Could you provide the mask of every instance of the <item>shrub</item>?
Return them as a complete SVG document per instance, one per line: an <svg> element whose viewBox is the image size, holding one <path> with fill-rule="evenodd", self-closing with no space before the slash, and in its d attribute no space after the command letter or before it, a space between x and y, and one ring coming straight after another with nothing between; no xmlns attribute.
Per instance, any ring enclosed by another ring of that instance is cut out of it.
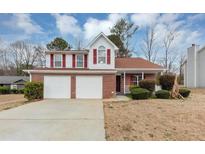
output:
<svg viewBox="0 0 205 154"><path fill-rule="evenodd" d="M141 80L139 83L140 88L143 88L148 90L152 92L155 90L155 82L156 84L155 80Z"/></svg>
<svg viewBox="0 0 205 154"><path fill-rule="evenodd" d="M188 97L191 91L189 89L185 88L181 88L180 87L179 92L183 97Z"/></svg>
<svg viewBox="0 0 205 154"><path fill-rule="evenodd" d="M20 94L24 94L24 89L18 89L18 93Z"/></svg>
<svg viewBox="0 0 205 154"><path fill-rule="evenodd" d="M43 84L39 82L28 82L25 84L24 93L24 97L28 99L28 100L41 99L43 98Z"/></svg>
<svg viewBox="0 0 205 154"><path fill-rule="evenodd" d="M170 97L170 92L167 90L158 90L160 91L155 92L156 97L158 98L165 99L169 99Z"/></svg>
<svg viewBox="0 0 205 154"><path fill-rule="evenodd" d="M19 92L18 89L12 89L9 91L13 94L17 94Z"/></svg>
<svg viewBox="0 0 205 154"><path fill-rule="evenodd" d="M160 75L159 82L163 90L171 90L173 88L175 77L174 75L162 75L161 77Z"/></svg>
<svg viewBox="0 0 205 154"><path fill-rule="evenodd" d="M136 89L132 89L131 92L132 99L148 99L150 95L150 91L146 89L140 88L134 88Z"/></svg>
<svg viewBox="0 0 205 154"><path fill-rule="evenodd" d="M10 88L8 87L0 86L0 94L9 94L10 92Z"/></svg>
<svg viewBox="0 0 205 154"><path fill-rule="evenodd" d="M139 86L135 85L131 85L129 88L130 92L134 89L139 88Z"/></svg>

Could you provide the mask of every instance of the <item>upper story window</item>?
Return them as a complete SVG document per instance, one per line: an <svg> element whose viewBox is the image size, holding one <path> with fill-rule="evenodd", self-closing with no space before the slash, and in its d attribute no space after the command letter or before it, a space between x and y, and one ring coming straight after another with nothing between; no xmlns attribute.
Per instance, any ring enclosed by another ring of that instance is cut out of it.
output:
<svg viewBox="0 0 205 154"><path fill-rule="evenodd" d="M80 55L76 55L77 63L77 67L79 68L83 68L83 54L78 54Z"/></svg>
<svg viewBox="0 0 205 154"><path fill-rule="evenodd" d="M62 55L60 54L55 54L54 57L54 67L58 67L56 68L61 67L62 67Z"/></svg>
<svg viewBox="0 0 205 154"><path fill-rule="evenodd" d="M98 49L98 64L105 64L106 62L106 50L104 46L100 46Z"/></svg>

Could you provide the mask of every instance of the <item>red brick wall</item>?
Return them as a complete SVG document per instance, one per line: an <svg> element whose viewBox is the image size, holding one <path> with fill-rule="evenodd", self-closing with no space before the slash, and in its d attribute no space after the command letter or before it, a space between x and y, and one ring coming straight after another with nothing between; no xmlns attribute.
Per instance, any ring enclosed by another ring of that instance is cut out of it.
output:
<svg viewBox="0 0 205 154"><path fill-rule="evenodd" d="M44 80L44 75L42 74L32 74L32 81L39 82L43 82Z"/></svg>
<svg viewBox="0 0 205 154"><path fill-rule="evenodd" d="M116 88L116 75L114 74L112 75L103 75L103 98L110 98L114 96L115 96Z"/></svg>
<svg viewBox="0 0 205 154"><path fill-rule="evenodd" d="M147 79L155 80L156 76L155 74L146 74L145 73L144 78Z"/></svg>
<svg viewBox="0 0 205 154"><path fill-rule="evenodd" d="M77 76L73 75L71 77L71 98L76 98L76 77Z"/></svg>

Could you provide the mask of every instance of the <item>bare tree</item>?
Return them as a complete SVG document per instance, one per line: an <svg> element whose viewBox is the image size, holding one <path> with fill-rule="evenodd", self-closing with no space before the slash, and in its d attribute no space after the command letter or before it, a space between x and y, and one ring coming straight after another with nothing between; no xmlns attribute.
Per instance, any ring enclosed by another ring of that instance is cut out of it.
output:
<svg viewBox="0 0 205 154"><path fill-rule="evenodd" d="M36 66L40 67L44 67L46 62L46 58L45 53L46 49L42 46L38 45L34 47L35 51L36 53L37 51L37 56L38 54L36 62Z"/></svg>
<svg viewBox="0 0 205 154"><path fill-rule="evenodd" d="M41 64L39 65L43 66L43 59L45 59L44 51L40 46L36 46L30 43L23 41L17 41L11 44L10 43L9 49L11 53L12 57L12 60L16 68L16 71L17 75L22 74L22 69L28 69L33 68L34 65L39 63L37 63L37 61L41 60Z"/></svg>
<svg viewBox="0 0 205 154"><path fill-rule="evenodd" d="M183 66L184 62L185 62L186 56L185 54L181 54L179 60L179 72L180 84L183 84L184 80Z"/></svg>
<svg viewBox="0 0 205 154"><path fill-rule="evenodd" d="M147 60L151 62L155 62L155 61L157 57L157 46L156 25L150 25L145 28L145 35L144 37L141 45L141 49L143 53Z"/></svg>
<svg viewBox="0 0 205 154"><path fill-rule="evenodd" d="M176 50L175 50L173 46L174 44L175 39L177 38L178 34L176 29L168 29L168 31L163 40L163 44L164 54L165 55L163 59L164 62L163 63L164 67L168 70L166 71L170 71L172 68L174 62L177 58Z"/></svg>
<svg viewBox="0 0 205 154"><path fill-rule="evenodd" d="M7 75L11 74L9 72L11 65L9 58L9 56L10 56L8 51L5 45L6 44L1 38L0 40L0 65L1 75Z"/></svg>
<svg viewBox="0 0 205 154"><path fill-rule="evenodd" d="M16 68L16 73L19 74L20 67L22 66L23 62L23 58L22 54L25 48L25 43L20 41L16 41L16 42L10 44L9 46L9 50L11 53L11 58L12 58L11 60L15 66Z"/></svg>

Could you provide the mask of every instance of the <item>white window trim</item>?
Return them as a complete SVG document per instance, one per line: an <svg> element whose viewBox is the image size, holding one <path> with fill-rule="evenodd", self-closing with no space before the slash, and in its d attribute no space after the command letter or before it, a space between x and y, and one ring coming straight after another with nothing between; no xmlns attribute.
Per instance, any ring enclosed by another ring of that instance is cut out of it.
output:
<svg viewBox="0 0 205 154"><path fill-rule="evenodd" d="M98 52L100 51L98 50L100 46L102 46L101 44L97 49L97 64L104 65L108 64L107 63L107 50L105 46L103 46L105 49L105 63L99 63L98 58L99 60Z"/></svg>
<svg viewBox="0 0 205 154"><path fill-rule="evenodd" d="M76 68L84 68L84 54L76 54L75 59L75 64ZM83 57L83 66L82 67L78 67L77 64L77 57L78 55L82 55Z"/></svg>
<svg viewBox="0 0 205 154"><path fill-rule="evenodd" d="M62 68L62 62L63 64L62 59L62 54L54 54L54 68ZM55 55L60 55L61 57L61 66L56 66L55 63Z"/></svg>

